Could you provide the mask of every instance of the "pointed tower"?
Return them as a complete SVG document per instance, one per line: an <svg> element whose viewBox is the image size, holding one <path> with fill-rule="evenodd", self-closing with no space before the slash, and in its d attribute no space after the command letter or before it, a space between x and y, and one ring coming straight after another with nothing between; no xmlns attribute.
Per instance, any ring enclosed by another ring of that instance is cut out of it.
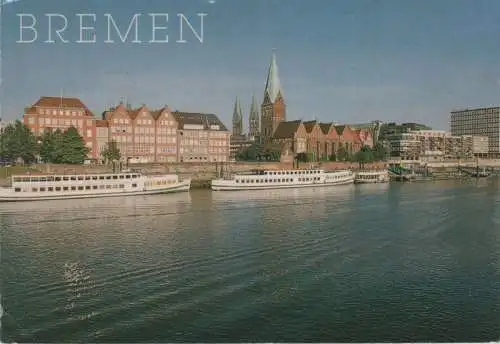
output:
<svg viewBox="0 0 500 344"><path fill-rule="evenodd" d="M238 97L237 97L235 102L233 114L232 124L233 128L232 135L235 136L241 136L243 133L243 120L241 106Z"/></svg>
<svg viewBox="0 0 500 344"><path fill-rule="evenodd" d="M254 138L259 136L260 134L260 127L259 112L258 105L255 96L253 94L249 117L249 136Z"/></svg>
<svg viewBox="0 0 500 344"><path fill-rule="evenodd" d="M280 122L286 121L286 106L284 101L283 94L279 77L276 56L273 50L267 77L263 102L261 106L261 137L263 143L269 142Z"/></svg>

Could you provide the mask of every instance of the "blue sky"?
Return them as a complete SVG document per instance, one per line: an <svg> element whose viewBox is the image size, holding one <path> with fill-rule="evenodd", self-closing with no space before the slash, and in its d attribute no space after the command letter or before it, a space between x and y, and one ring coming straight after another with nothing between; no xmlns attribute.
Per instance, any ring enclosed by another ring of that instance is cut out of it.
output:
<svg viewBox="0 0 500 344"><path fill-rule="evenodd" d="M499 105L500 85L500 19L500 2L495 0L250 0L21 0L2 6L2 84L1 95L2 117L8 119L19 118L24 108L37 100L40 95L61 95L79 97L98 115L108 106L116 104L125 96L135 107L145 103L154 108L168 104L172 109L216 113L229 126L236 95L241 98L246 122L253 92L262 101L267 70L273 48L276 52L289 120L302 118L345 123L365 122L374 119L386 121L413 121L427 123L438 129L448 129L449 112L452 108ZM139 37L143 40L151 39L151 22L146 13L169 13L169 43L160 44L102 43L107 37L105 13L111 13L123 32L134 14L140 12ZM60 13L68 16L69 28L65 34L70 43L44 44L47 37L47 21L43 13ZM97 13L96 44L75 44L79 34L77 13ZM38 40L31 44L19 44L19 20L16 13L31 13L37 17ZM204 41L201 45L188 28L184 32L187 44L174 43L179 36L177 13L184 13L198 31L201 23L195 13L208 13L204 20Z"/></svg>

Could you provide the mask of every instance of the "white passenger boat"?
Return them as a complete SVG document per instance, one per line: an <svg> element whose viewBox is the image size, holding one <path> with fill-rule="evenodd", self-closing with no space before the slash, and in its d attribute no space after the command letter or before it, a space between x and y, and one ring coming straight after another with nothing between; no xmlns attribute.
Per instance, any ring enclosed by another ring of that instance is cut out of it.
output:
<svg viewBox="0 0 500 344"><path fill-rule="evenodd" d="M316 187L322 187L349 184L353 183L355 177L352 171L346 170L329 172L319 169L310 169L308 170L256 170L251 173L243 174L236 174L228 178L224 178L212 180L211 189L217 191L253 190L291 188Z"/></svg>
<svg viewBox="0 0 500 344"><path fill-rule="evenodd" d="M145 175L140 173L124 172L111 174L54 175L28 175L12 176L11 187L5 188L0 188L0 201L28 201L85 198L143 195L168 193L175 192L189 191L191 183L191 179L181 180L177 174L151 175Z"/></svg>
<svg viewBox="0 0 500 344"><path fill-rule="evenodd" d="M388 171L384 170L385 171L361 171L356 173L355 182L356 183L386 183L390 181Z"/></svg>

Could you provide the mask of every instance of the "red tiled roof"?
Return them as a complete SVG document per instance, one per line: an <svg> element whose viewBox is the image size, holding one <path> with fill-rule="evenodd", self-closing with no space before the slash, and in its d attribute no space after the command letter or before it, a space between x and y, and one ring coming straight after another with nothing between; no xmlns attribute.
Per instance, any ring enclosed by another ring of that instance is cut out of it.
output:
<svg viewBox="0 0 500 344"><path fill-rule="evenodd" d="M308 134L312 132L313 129L317 123L317 121L313 120L315 121L311 121L303 122L304 128L305 126L306 131Z"/></svg>
<svg viewBox="0 0 500 344"><path fill-rule="evenodd" d="M36 108L40 107L45 108L60 108L83 109L85 112L86 116L95 116L88 108L79 98L57 97L42 96L37 102L27 109L26 114L36 114Z"/></svg>
<svg viewBox="0 0 500 344"><path fill-rule="evenodd" d="M301 120L296 120L294 121L288 121L280 122L274 133L273 138L274 139L284 139L293 138L299 127L302 122Z"/></svg>

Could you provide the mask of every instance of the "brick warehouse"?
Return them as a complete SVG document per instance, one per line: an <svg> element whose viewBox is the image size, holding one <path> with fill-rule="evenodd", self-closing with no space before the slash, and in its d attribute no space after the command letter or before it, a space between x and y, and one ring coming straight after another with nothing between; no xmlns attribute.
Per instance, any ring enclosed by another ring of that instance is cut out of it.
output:
<svg viewBox="0 0 500 344"><path fill-rule="evenodd" d="M104 112L101 119L97 119L84 103L79 98L53 97L42 97L35 103L26 109L23 118L24 123L31 129L36 136L41 136L45 130L59 129L64 130L72 126L76 128L90 150L88 157L97 162L102 162L102 151L110 140L116 141L124 161L141 162L223 162L229 161L229 141L230 133L216 114L173 112L166 106L160 109L151 110L146 105L133 109L122 104L116 106Z"/></svg>

